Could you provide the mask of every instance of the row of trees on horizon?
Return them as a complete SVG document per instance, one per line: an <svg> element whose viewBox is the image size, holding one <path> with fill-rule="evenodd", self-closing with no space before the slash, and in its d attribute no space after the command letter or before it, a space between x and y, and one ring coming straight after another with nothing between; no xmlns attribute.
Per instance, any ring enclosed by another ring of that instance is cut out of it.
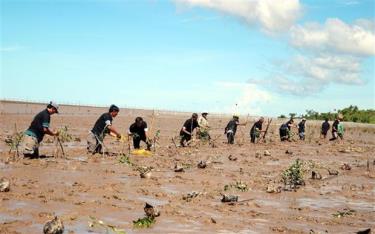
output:
<svg viewBox="0 0 375 234"><path fill-rule="evenodd" d="M350 105L350 106L341 110L337 110L337 112L324 112L320 113L316 111L312 110L306 110L306 113L298 117L301 118L305 118L309 120L325 120L327 117L330 121L335 120L338 115L338 114L342 114L344 118L343 120L346 121L351 122L366 123L375 124L375 110L373 109L366 109L362 110L358 108L358 107L354 105ZM289 113L289 118L293 118L297 117L297 113ZM278 117L279 118L287 118L287 116L283 114Z"/></svg>

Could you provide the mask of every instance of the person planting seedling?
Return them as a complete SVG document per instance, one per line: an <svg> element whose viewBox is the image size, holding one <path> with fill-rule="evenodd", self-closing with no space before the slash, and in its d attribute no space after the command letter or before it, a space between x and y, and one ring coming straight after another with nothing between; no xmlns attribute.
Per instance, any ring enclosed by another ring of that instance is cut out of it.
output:
<svg viewBox="0 0 375 234"><path fill-rule="evenodd" d="M104 148L103 143L103 139L104 141L105 134L114 134L117 138L121 139L121 134L117 132L115 128L112 125L113 118L115 118L118 114L120 110L119 109L116 105L111 105L108 112L103 114L99 117L91 131L89 133L87 139L87 148L88 152L94 154L98 153L102 154L104 153L103 148Z"/></svg>
<svg viewBox="0 0 375 234"><path fill-rule="evenodd" d="M250 136L252 144L253 143L255 143L257 138L259 138L261 133L264 132L266 132L266 130L262 130L262 126L264 122L264 118L263 117L259 117L261 118L256 122L255 122L250 131Z"/></svg>
<svg viewBox="0 0 375 234"><path fill-rule="evenodd" d="M304 118L302 118L302 120L298 125L298 131L300 139L301 140L305 140L305 129L306 119Z"/></svg>
<svg viewBox="0 0 375 234"><path fill-rule="evenodd" d="M191 139L194 129L199 127L199 125L197 121L198 117L198 114L194 113L193 113L191 118L185 121L185 122L181 130L180 131L180 136L181 140L180 141L180 145L183 147L185 147L185 142L189 142Z"/></svg>
<svg viewBox="0 0 375 234"><path fill-rule="evenodd" d="M228 135L227 136L228 142L228 144L234 144L234 138L237 130L237 126L242 125L246 125L246 123L242 124L241 125L239 121L239 117L238 115L234 115L232 119L233 120L230 120L225 128L225 130L224 134Z"/></svg>
<svg viewBox="0 0 375 234"><path fill-rule="evenodd" d="M294 127L294 121L292 117L290 120L283 124L281 126L279 129L279 133L281 141L286 141L284 140L291 141L292 133L291 128Z"/></svg>
<svg viewBox="0 0 375 234"><path fill-rule="evenodd" d="M136 121L129 127L128 135L133 137L133 145L134 149L139 149L140 147L140 143L141 141L145 142L147 146L147 150L151 150L151 148L152 144L150 139L148 137L148 129L147 124L143 119L142 117L138 117L134 120Z"/></svg>
<svg viewBox="0 0 375 234"><path fill-rule="evenodd" d="M210 140L211 138L209 132L209 128L210 130L209 124L207 118L208 114L209 113L205 112L199 117L198 121L199 127L198 137L201 139L206 140Z"/></svg>
<svg viewBox="0 0 375 234"><path fill-rule="evenodd" d="M53 136L58 136L59 133L57 131L53 131L49 128L50 126L50 118L52 114L58 113L59 105L51 101L47 106L47 108L36 115L31 123L29 128L24 132L23 143L23 153L25 157L29 157L33 158L35 157L39 157L39 144L43 139L45 134Z"/></svg>

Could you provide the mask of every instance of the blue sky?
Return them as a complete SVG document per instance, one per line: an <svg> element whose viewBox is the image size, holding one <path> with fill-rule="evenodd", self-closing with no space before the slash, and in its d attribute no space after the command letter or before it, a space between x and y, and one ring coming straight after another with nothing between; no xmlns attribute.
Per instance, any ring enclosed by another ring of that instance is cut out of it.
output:
<svg viewBox="0 0 375 234"><path fill-rule="evenodd" d="M374 1L339 0L325 1L308 1L288 0L281 4L266 0L181 0L67 1L1 0L1 98L45 101L54 100L61 103L108 105L113 103L123 106L191 111L204 111L276 116L285 113L304 113L306 109L329 111L342 108L352 104L364 108L375 108L374 67L375 44Z"/></svg>

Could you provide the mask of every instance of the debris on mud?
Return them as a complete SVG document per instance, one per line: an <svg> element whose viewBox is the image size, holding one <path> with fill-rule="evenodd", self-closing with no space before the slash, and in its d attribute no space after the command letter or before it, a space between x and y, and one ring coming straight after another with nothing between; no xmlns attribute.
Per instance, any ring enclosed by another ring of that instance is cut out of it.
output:
<svg viewBox="0 0 375 234"><path fill-rule="evenodd" d="M187 194L183 195L183 200L188 201L186 202L190 202L193 198L195 198L199 196L203 194L201 192L197 192L193 191L194 192L190 192Z"/></svg>
<svg viewBox="0 0 375 234"><path fill-rule="evenodd" d="M197 165L198 168L203 169L207 167L207 163L204 161L200 161Z"/></svg>
<svg viewBox="0 0 375 234"><path fill-rule="evenodd" d="M230 161L237 161L237 157L233 156L234 155L229 155L228 158Z"/></svg>
<svg viewBox="0 0 375 234"><path fill-rule="evenodd" d="M60 220L56 215L55 218L52 220L47 222L44 227L43 230L44 234L63 234L64 230L64 226L62 220Z"/></svg>
<svg viewBox="0 0 375 234"><path fill-rule="evenodd" d="M231 189L235 189L242 192L245 192L249 190L248 185L241 181L237 181L234 183L232 183L224 186L224 191L227 191Z"/></svg>
<svg viewBox="0 0 375 234"><path fill-rule="evenodd" d="M174 171L175 172L184 172L185 170L183 169L185 168L179 165L175 164Z"/></svg>
<svg viewBox="0 0 375 234"><path fill-rule="evenodd" d="M261 159L262 158L262 154L260 152L256 152L255 154L255 158Z"/></svg>
<svg viewBox="0 0 375 234"><path fill-rule="evenodd" d="M271 155L270 151L266 150L265 150L263 155L266 156L271 156Z"/></svg>
<svg viewBox="0 0 375 234"><path fill-rule="evenodd" d="M238 198L240 198L236 195L227 195L223 194L222 197L221 202L225 203L232 202L238 202Z"/></svg>
<svg viewBox="0 0 375 234"><path fill-rule="evenodd" d="M321 180L322 178L321 174L320 173L316 171L312 171L311 179L316 180Z"/></svg>
<svg viewBox="0 0 375 234"><path fill-rule="evenodd" d="M368 228L368 229L360 231L359 231L355 234L371 234L371 228Z"/></svg>
<svg viewBox="0 0 375 234"><path fill-rule="evenodd" d="M115 226L107 224L101 220L98 220L97 218L90 216L91 221L89 223L89 227L92 228L101 228L105 229L105 233L109 233L112 232L116 234L126 234L126 232L124 230L116 228Z"/></svg>
<svg viewBox="0 0 375 234"><path fill-rule="evenodd" d="M290 150L286 150L285 154L293 155L292 154L294 153Z"/></svg>
<svg viewBox="0 0 375 234"><path fill-rule="evenodd" d="M352 216L354 215L356 211L355 210L344 208L346 209L344 209L341 211L337 211L336 213L332 214L334 217L339 218L347 216Z"/></svg>
<svg viewBox="0 0 375 234"><path fill-rule="evenodd" d="M331 175L337 176L339 173L337 170L329 169L327 169L330 176Z"/></svg>
<svg viewBox="0 0 375 234"><path fill-rule="evenodd" d="M4 177L0 179L0 192L6 192L10 191L10 181L6 178Z"/></svg>
<svg viewBox="0 0 375 234"><path fill-rule="evenodd" d="M154 218L160 216L160 211L159 211L156 209L151 205L147 203L146 202L144 209L145 213L147 217L152 217Z"/></svg>
<svg viewBox="0 0 375 234"><path fill-rule="evenodd" d="M342 170L351 170L351 166L349 164L345 163L339 168Z"/></svg>
<svg viewBox="0 0 375 234"><path fill-rule="evenodd" d="M137 170L139 171L140 175L141 178L145 178L147 179L151 178L152 174L151 172L153 168L151 167L139 167Z"/></svg>
<svg viewBox="0 0 375 234"><path fill-rule="evenodd" d="M268 193L281 193L281 186L272 185L268 185L266 191Z"/></svg>
<svg viewBox="0 0 375 234"><path fill-rule="evenodd" d="M283 171L282 175L282 179L284 183L285 186L289 185L290 188L295 189L299 187L301 185L305 185L305 183L303 177L303 171L302 166L303 164L301 160L300 159L296 159L294 163L287 169Z"/></svg>

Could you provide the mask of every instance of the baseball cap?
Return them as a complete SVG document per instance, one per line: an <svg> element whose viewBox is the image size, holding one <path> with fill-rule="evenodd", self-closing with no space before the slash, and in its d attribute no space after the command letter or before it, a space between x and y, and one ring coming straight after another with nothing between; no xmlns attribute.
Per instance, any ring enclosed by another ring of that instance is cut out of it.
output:
<svg viewBox="0 0 375 234"><path fill-rule="evenodd" d="M49 105L52 107L56 109L56 113L60 113L58 112L59 106L56 102L52 101L50 101Z"/></svg>

